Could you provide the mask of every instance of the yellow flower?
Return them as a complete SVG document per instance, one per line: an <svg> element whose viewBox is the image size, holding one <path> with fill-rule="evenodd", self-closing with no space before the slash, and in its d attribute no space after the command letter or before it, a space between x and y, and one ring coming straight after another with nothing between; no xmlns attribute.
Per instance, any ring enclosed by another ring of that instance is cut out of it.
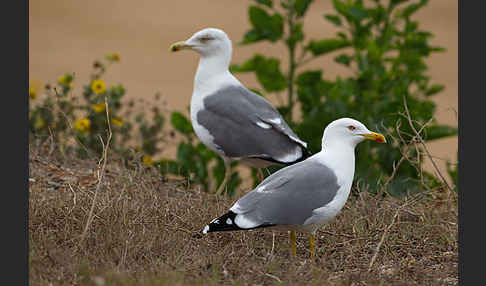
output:
<svg viewBox="0 0 486 286"><path fill-rule="evenodd" d="M92 105L92 109L97 113L99 113L105 111L105 103L97 103L99 104L94 104Z"/></svg>
<svg viewBox="0 0 486 286"><path fill-rule="evenodd" d="M111 120L113 124L118 125L116 126L122 127L123 125L123 121L121 119L117 118L112 118Z"/></svg>
<svg viewBox="0 0 486 286"><path fill-rule="evenodd" d="M37 92L35 88L31 87L29 89L29 96L33 101L37 96Z"/></svg>
<svg viewBox="0 0 486 286"><path fill-rule="evenodd" d="M118 53L115 53L111 55L106 55L106 59L110 60L108 61L112 61L116 62L120 61L120 57Z"/></svg>
<svg viewBox="0 0 486 286"><path fill-rule="evenodd" d="M38 92L42 90L42 82L38 80L31 80L29 83L29 97L34 100L37 97L38 93Z"/></svg>
<svg viewBox="0 0 486 286"><path fill-rule="evenodd" d="M67 79L66 75L63 75L58 78L58 83L63 85L66 84L67 84Z"/></svg>
<svg viewBox="0 0 486 286"><path fill-rule="evenodd" d="M65 86L69 86L71 89L72 85L72 82L73 78L71 74L67 73L58 78L58 84Z"/></svg>
<svg viewBox="0 0 486 286"><path fill-rule="evenodd" d="M105 92L106 88L106 84L101 80L94 80L91 85L91 88L95 94L101 94L101 93Z"/></svg>
<svg viewBox="0 0 486 286"><path fill-rule="evenodd" d="M38 116L35 121L34 124L34 129L40 129L46 126L46 122L39 116Z"/></svg>
<svg viewBox="0 0 486 286"><path fill-rule="evenodd" d="M89 133L90 127L90 120L86 118L80 118L75 121L74 126L75 129L81 131L85 133Z"/></svg>
<svg viewBox="0 0 486 286"><path fill-rule="evenodd" d="M142 158L143 163L147 164L148 165L153 165L153 161L151 157L147 155L144 155Z"/></svg>

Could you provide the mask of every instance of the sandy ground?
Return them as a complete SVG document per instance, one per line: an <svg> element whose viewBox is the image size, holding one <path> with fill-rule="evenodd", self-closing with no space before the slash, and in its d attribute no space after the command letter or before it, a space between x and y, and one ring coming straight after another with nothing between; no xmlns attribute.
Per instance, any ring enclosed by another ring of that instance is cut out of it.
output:
<svg viewBox="0 0 486 286"><path fill-rule="evenodd" d="M106 0L102 1L88 0L83 1L63 0L29 0L29 79L38 83L54 82L64 72L75 72L77 79L74 85L74 91L80 93L82 83L86 83L94 60L103 58L105 54L116 52L121 56L121 63L112 67L104 79L110 84L122 83L127 89L127 98L149 97L159 91L164 96L169 108L186 112L192 91L193 76L199 59L195 53L185 52L173 54L167 50L171 43L188 38L193 32L206 27L217 27L225 30L234 42L240 41L250 26L247 16L247 8L254 1L198 0L163 1L159 0L125 1ZM436 119L441 123L457 126L458 94L458 2L453 0L433 0L416 15L423 29L430 31L435 35L431 43L447 48L446 52L432 55L428 60L430 67L429 74L434 82L445 84L446 90L434 97L437 107ZM312 3L304 24L304 31L308 39L333 36L336 29L321 18L323 14L332 12L332 2L320 0ZM454 137L428 143L430 150L441 170L445 172L444 160L455 162L459 141ZM283 46L261 43L247 46L233 46L233 63L239 63L247 59L257 51L266 55L279 56L285 52ZM334 64L331 57L324 57L309 64L304 68L323 68L328 78L346 74L346 70ZM239 79L249 87L257 87L255 76L248 74L238 74ZM425 165L429 171L433 171L432 165L428 160Z"/></svg>

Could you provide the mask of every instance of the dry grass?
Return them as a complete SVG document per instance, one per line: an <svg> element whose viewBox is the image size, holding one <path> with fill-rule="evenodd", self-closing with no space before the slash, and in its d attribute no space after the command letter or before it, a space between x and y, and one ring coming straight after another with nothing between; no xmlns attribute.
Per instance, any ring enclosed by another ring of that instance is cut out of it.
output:
<svg viewBox="0 0 486 286"><path fill-rule="evenodd" d="M203 192L196 187L185 187L182 181L166 181L155 170L135 164L130 169L109 155L104 175L93 210L93 219L82 244L80 243L97 186L100 166L97 158L86 160L65 157L31 146L29 164L30 173L29 226L29 279L31 285L349 285L458 285L457 203L443 197L447 189L432 191L430 196L416 196L401 200L389 198L379 199L364 192L354 192L335 221L318 232L316 264L310 264L307 237L302 234L298 234L298 258L294 259L290 254L287 233L276 232L274 241L271 230L263 229L245 232L232 232L201 235L200 231L210 220L226 211L236 198L217 197Z"/></svg>

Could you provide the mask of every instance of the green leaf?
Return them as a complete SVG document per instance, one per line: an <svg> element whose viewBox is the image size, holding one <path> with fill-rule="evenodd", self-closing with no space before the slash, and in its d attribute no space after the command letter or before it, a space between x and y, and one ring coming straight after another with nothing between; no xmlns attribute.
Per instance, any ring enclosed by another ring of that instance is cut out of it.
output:
<svg viewBox="0 0 486 286"><path fill-rule="evenodd" d="M253 0L256 2L260 4L262 4L270 8L273 6L272 0Z"/></svg>
<svg viewBox="0 0 486 286"><path fill-rule="evenodd" d="M401 3L409 1L407 0L391 0L390 3L391 6L395 6L400 4Z"/></svg>
<svg viewBox="0 0 486 286"><path fill-rule="evenodd" d="M444 90L445 86L441 84L437 84L433 85L425 91L425 94L428 96L430 96L440 92Z"/></svg>
<svg viewBox="0 0 486 286"><path fill-rule="evenodd" d="M333 39L325 39L317 41L311 41L306 47L306 49L311 51L314 56L316 56L328 53L343 48L348 47L350 46L350 42L345 40L331 38Z"/></svg>
<svg viewBox="0 0 486 286"><path fill-rule="evenodd" d="M253 88L248 88L249 90L261 96L261 97L265 97L265 96L260 90Z"/></svg>
<svg viewBox="0 0 486 286"><path fill-rule="evenodd" d="M179 112L172 112L171 117L171 122L173 127L180 132L186 135L190 135L193 131L191 122L181 113Z"/></svg>
<svg viewBox="0 0 486 286"><path fill-rule="evenodd" d="M266 91L269 92L281 91L286 88L287 82L285 76L281 73L280 68L280 60L276 58L266 58L260 54L256 54L254 57L240 65L232 65L231 68L232 72L246 72L253 71L256 73L257 79Z"/></svg>
<svg viewBox="0 0 486 286"><path fill-rule="evenodd" d="M287 40L287 44L291 47L296 46L294 45L298 42L300 42L304 39L304 35L302 27L302 23L299 23L294 26L288 39Z"/></svg>
<svg viewBox="0 0 486 286"><path fill-rule="evenodd" d="M333 0L333 5L335 9L339 14L343 15L347 15L347 12L348 8L342 1L338 0Z"/></svg>
<svg viewBox="0 0 486 286"><path fill-rule="evenodd" d="M159 160L161 161L155 163L154 165L157 166L162 174L168 174L166 173L177 175L183 175L183 176L187 175L187 171L182 165L177 162L173 160Z"/></svg>
<svg viewBox="0 0 486 286"><path fill-rule="evenodd" d="M445 125L434 125L425 128L425 133L424 140L433 140L452 136L456 136L458 134L458 130L457 128Z"/></svg>
<svg viewBox="0 0 486 286"><path fill-rule="evenodd" d="M413 14L419 10L417 9L419 9L424 6L428 3L428 0L421 0L420 2L411 4L406 7L402 10L401 16L404 18L408 18Z"/></svg>
<svg viewBox="0 0 486 286"><path fill-rule="evenodd" d="M430 48L429 46L429 51L432 52L445 52L446 50L445 48L436 46L431 46Z"/></svg>
<svg viewBox="0 0 486 286"><path fill-rule="evenodd" d="M238 44L248 44L256 42L262 40L262 39L259 32L257 30L253 29L249 31L245 33L245 34L242 41Z"/></svg>
<svg viewBox="0 0 486 286"><path fill-rule="evenodd" d="M344 32L340 31L341 32L337 32L336 35L342 40L347 40L348 38L346 34Z"/></svg>
<svg viewBox="0 0 486 286"><path fill-rule="evenodd" d="M309 6L313 0L296 0L294 5L296 13L298 17L302 17L306 12Z"/></svg>
<svg viewBox="0 0 486 286"><path fill-rule="evenodd" d="M194 160L193 157L195 153L195 149L189 144L182 142L178 145L177 154L177 158L180 163L187 167L194 167L193 162L194 164Z"/></svg>
<svg viewBox="0 0 486 286"><path fill-rule="evenodd" d="M247 32L244 37L242 44L247 44L263 40L268 40L272 42L275 42L281 38L283 34L283 27L284 19L280 14L276 13L271 16L263 9L257 6L249 6L249 18L252 25L253 29Z"/></svg>
<svg viewBox="0 0 486 286"><path fill-rule="evenodd" d="M213 158L217 156L219 156L210 149L203 144L204 143L199 142L196 147L196 152L201 161L202 161L206 164Z"/></svg>
<svg viewBox="0 0 486 286"><path fill-rule="evenodd" d="M352 60L353 59L349 56L345 54L342 54L334 58L335 62L340 63L344 65L349 66Z"/></svg>
<svg viewBox="0 0 486 286"><path fill-rule="evenodd" d="M327 14L328 15L324 15L324 18L328 20L330 22L336 25L337 26L341 26L342 24L341 18L337 15Z"/></svg>
<svg viewBox="0 0 486 286"><path fill-rule="evenodd" d="M311 70L300 73L297 77L295 83L299 86L311 86L320 81L321 81L322 77L322 70Z"/></svg>
<svg viewBox="0 0 486 286"><path fill-rule="evenodd" d="M364 9L359 7L350 7L347 11L353 20L360 21L367 17L368 16L368 12Z"/></svg>

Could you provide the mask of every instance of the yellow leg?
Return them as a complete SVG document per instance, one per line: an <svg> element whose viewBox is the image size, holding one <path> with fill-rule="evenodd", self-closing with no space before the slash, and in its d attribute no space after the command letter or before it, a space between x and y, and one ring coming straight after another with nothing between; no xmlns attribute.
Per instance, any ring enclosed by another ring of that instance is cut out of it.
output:
<svg viewBox="0 0 486 286"><path fill-rule="evenodd" d="M225 168L225 176L223 181L221 184L218 188L216 192L217 195L221 194L223 190L231 175L231 168L230 161L226 159L222 159L224 160Z"/></svg>
<svg viewBox="0 0 486 286"><path fill-rule="evenodd" d="M290 237L291 246L292 254L295 258L296 256L296 238L295 231L290 231L289 235Z"/></svg>
<svg viewBox="0 0 486 286"><path fill-rule="evenodd" d="M310 248L311 256L311 263L314 262L315 252L315 238L313 234L310 234L309 239Z"/></svg>

